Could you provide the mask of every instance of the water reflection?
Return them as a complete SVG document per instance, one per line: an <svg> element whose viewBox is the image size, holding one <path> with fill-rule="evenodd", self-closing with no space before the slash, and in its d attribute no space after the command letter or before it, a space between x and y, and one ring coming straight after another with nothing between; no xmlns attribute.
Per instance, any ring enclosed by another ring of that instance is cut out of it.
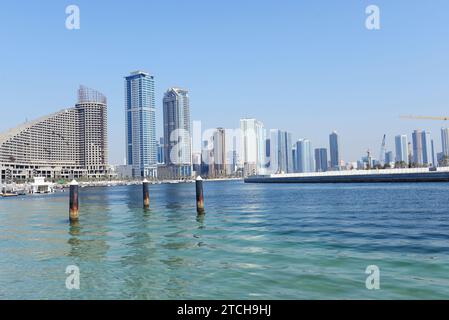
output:
<svg viewBox="0 0 449 320"><path fill-rule="evenodd" d="M183 201L185 201L184 190L183 186L180 186L176 184L168 184L163 186L164 198L165 202L165 206L167 209L174 210L181 209L183 206Z"/></svg>
<svg viewBox="0 0 449 320"><path fill-rule="evenodd" d="M103 190L89 189L85 188L80 193L80 220L71 222L68 227L68 233L70 237L67 241L69 245L69 252L66 254L70 257L90 261L103 261L107 255L108 251L110 247L107 242L110 222L109 214L111 210L114 199L108 193Z"/></svg>

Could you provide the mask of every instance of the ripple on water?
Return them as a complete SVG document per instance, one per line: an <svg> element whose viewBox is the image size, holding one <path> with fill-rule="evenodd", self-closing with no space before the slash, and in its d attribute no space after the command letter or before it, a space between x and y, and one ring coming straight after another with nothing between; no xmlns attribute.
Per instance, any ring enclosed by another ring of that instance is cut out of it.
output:
<svg viewBox="0 0 449 320"><path fill-rule="evenodd" d="M205 182L206 216L196 217L193 184L151 185L151 211L141 209L141 190L139 186L87 189L80 190L81 218L79 224L68 224L66 194L0 200L0 298L104 299L204 299L208 298L225 299L334 299L449 298L449 218L445 205L448 201L446 184L322 185L252 185L239 182ZM65 290L65 267L73 264L80 266L82 291L78 292ZM380 266L382 290L375 292L365 289L366 267L373 264Z"/></svg>

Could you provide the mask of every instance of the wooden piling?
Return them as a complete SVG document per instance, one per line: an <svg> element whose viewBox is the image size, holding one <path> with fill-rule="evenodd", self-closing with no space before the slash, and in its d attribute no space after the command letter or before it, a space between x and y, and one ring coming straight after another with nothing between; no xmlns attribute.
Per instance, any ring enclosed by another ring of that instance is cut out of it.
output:
<svg viewBox="0 0 449 320"><path fill-rule="evenodd" d="M79 202L78 198L79 194L79 184L74 180L70 183L69 208L69 217L70 221L78 221L79 219Z"/></svg>
<svg viewBox="0 0 449 320"><path fill-rule="evenodd" d="M145 179L143 182L143 206L146 210L147 209L150 207L149 185L149 182Z"/></svg>
<svg viewBox="0 0 449 320"><path fill-rule="evenodd" d="M197 213L199 214L203 214L205 213L204 204L203 185L203 180L200 175L196 179L196 195L197 209Z"/></svg>

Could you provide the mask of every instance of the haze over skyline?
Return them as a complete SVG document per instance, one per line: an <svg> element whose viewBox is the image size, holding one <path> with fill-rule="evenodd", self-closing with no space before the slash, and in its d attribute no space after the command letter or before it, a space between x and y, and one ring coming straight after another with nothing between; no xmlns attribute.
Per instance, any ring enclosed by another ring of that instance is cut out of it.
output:
<svg viewBox="0 0 449 320"><path fill-rule="evenodd" d="M216 127L239 128L239 118L253 117L263 122L267 129L276 128L293 132L294 142L299 138L311 139L313 147L329 147L329 134L335 129L340 135L342 160L358 160L369 148L377 158L383 134L387 134L387 149L394 152L394 135L410 133L415 129L431 130L438 153L441 148L439 129L445 124L439 121L401 120L400 114L448 115L449 89L449 26L446 22L449 2L441 0L429 3L422 1L358 1L337 4L326 1L230 1L219 3L208 1L183 2L179 1L132 1L124 2L90 1L30 3L21 8L8 3L2 4L0 15L0 35L2 39L0 62L2 95L0 125L0 133L23 122L75 105L78 86L83 84L100 91L108 97L110 156L110 163L122 163L125 153L124 77L134 70L144 70L155 76L157 137L162 136L162 96L169 87L176 86L190 90L191 120L201 120L203 129ZM371 32L365 28L365 8L371 4L379 5L381 12L381 30ZM81 12L81 30L65 29L65 7L70 4L78 5Z"/></svg>

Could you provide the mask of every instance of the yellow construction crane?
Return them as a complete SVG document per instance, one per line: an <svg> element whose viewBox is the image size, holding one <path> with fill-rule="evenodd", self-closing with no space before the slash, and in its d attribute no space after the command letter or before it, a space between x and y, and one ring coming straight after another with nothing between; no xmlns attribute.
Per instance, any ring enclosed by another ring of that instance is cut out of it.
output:
<svg viewBox="0 0 449 320"><path fill-rule="evenodd" d="M447 121L449 120L449 116L447 117L429 116L416 116L408 115L404 115L400 117L404 119L413 119L430 120L440 120Z"/></svg>

